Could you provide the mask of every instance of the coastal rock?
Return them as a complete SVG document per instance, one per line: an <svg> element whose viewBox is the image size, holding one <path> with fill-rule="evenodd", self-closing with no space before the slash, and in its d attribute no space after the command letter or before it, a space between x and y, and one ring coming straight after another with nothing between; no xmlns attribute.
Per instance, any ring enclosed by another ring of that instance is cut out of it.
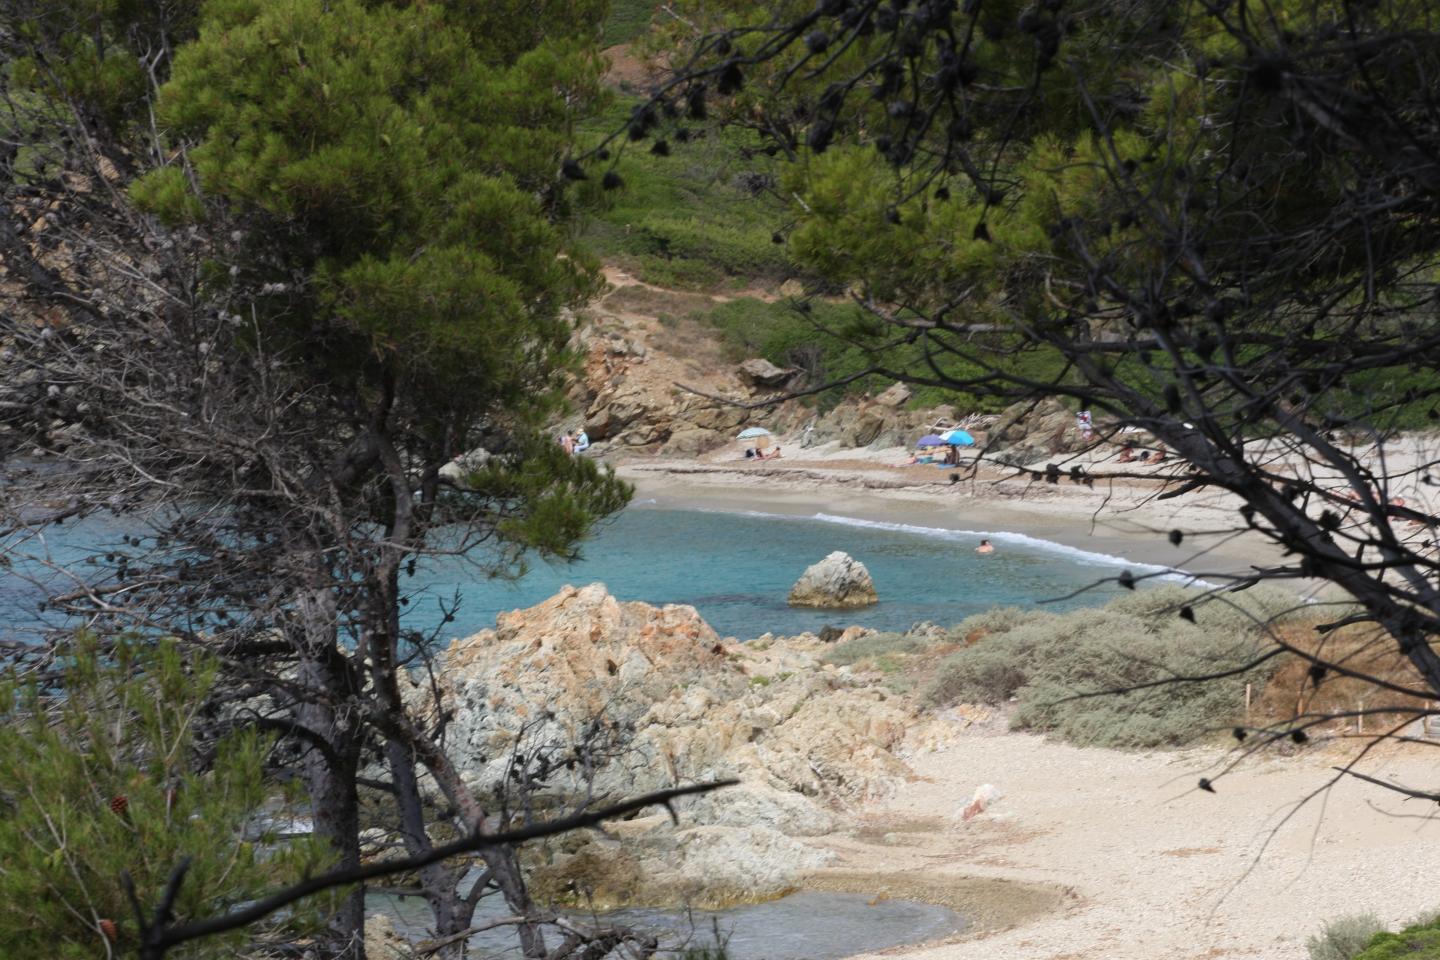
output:
<svg viewBox="0 0 1440 960"><path fill-rule="evenodd" d="M680 424L675 427L661 450L661 454L676 456L694 456L714 448L725 442L725 436L713 430L700 428L696 426Z"/></svg>
<svg viewBox="0 0 1440 960"><path fill-rule="evenodd" d="M442 478L454 483L460 484L473 472L480 469L491 458L491 454L483 448L477 448L440 467L439 474Z"/></svg>
<svg viewBox="0 0 1440 960"><path fill-rule="evenodd" d="M875 402L884 406L897 408L903 406L912 397L912 390L905 383L897 382L875 397Z"/></svg>
<svg viewBox="0 0 1440 960"><path fill-rule="evenodd" d="M996 457L1000 462L1016 465L1025 465L1055 453L1075 452L1087 446L1076 428L1075 414L1059 401L1052 398L1037 401L1022 401L1012 405L1001 413L991 434Z"/></svg>
<svg viewBox="0 0 1440 960"><path fill-rule="evenodd" d="M801 838L832 830L835 806L887 796L911 774L896 754L914 724L906 701L819 660L828 647L812 635L742 644L720 639L691 606L621 603L595 583L583 588L566 587L545 603L497 617L497 627L451 644L439 676L440 708L450 714L446 744L470 787L492 797L515 788L510 773L514 757L545 758L543 777L532 763L534 804L564 803L587 791L606 797L632 796L679 783L736 778L739 786L677 802L682 830L661 815L612 825L623 841L617 848L597 838L582 849L570 840L538 843L533 855L547 873L547 888L562 891L603 882L615 888L614 902L675 902L686 897L714 902L778 893L818 860ZM435 710L427 684L416 684L409 693L422 709ZM716 865L727 856L739 867L727 872Z"/></svg>
<svg viewBox="0 0 1440 960"><path fill-rule="evenodd" d="M961 811L960 818L961 822L967 822L986 811L988 807L1001 798L1002 794L996 787L987 783L979 786L975 791L970 802Z"/></svg>
<svg viewBox="0 0 1440 960"><path fill-rule="evenodd" d="M841 551L835 551L807 569L791 589L787 598L789 605L828 608L848 608L872 605L879 601L871 576L863 564Z"/></svg>
<svg viewBox="0 0 1440 960"><path fill-rule="evenodd" d="M578 899L601 909L640 903L716 908L771 899L793 890L797 876L832 863L836 854L812 847L765 826L699 826L673 830L666 815L613 824L606 836L584 833L569 835L528 864L531 890L544 899Z"/></svg>
<svg viewBox="0 0 1440 960"><path fill-rule="evenodd" d="M788 381L797 371L793 368L782 368L763 358L752 358L738 364L738 370L742 376L755 386L766 387L779 387Z"/></svg>
<svg viewBox="0 0 1440 960"><path fill-rule="evenodd" d="M408 960L415 956L412 945L396 931L392 919L382 914L373 914L365 918L363 935L365 944L365 956L371 960Z"/></svg>

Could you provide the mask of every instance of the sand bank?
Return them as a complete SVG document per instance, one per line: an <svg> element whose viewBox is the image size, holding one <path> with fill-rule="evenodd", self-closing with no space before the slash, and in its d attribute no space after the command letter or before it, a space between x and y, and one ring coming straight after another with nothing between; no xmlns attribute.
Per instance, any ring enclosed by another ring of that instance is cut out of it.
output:
<svg viewBox="0 0 1440 960"><path fill-rule="evenodd" d="M912 760L918 777L891 800L862 809L852 832L823 841L841 856L834 875L843 889L930 900L924 890L955 885L957 908L978 910L978 932L936 944L900 948L887 954L930 960L1146 960L1157 958L1304 960L1306 938L1340 915L1369 912L1396 926L1440 904L1430 879L1440 865L1440 825L1430 807L1348 777L1324 793L1340 749L1318 747L1301 756L1258 761L1218 780L1215 795L1194 789L1198 776L1212 775L1227 755L1213 749L1138 754L1064 746L1025 734L979 735L938 753ZM1366 760L1363 771L1412 786L1430 782L1434 765L1430 752L1389 750ZM979 783L993 783L1005 794L988 812L965 824L957 815ZM1010 881L1019 895L1010 903L994 880ZM856 881L879 868L883 876Z"/></svg>

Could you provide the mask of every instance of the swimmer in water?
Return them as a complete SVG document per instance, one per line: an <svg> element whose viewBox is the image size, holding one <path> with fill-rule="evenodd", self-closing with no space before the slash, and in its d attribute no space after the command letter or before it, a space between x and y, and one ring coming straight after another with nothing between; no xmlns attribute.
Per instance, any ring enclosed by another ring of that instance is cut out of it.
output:
<svg viewBox="0 0 1440 960"><path fill-rule="evenodd" d="M975 550L976 553L981 554L989 554L993 553L995 548L988 539L982 539L981 543Z"/></svg>

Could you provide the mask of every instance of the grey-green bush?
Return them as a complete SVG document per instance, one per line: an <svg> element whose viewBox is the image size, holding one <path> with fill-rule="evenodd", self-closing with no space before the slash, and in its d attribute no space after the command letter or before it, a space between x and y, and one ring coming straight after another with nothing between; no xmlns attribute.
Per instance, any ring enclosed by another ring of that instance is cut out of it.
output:
<svg viewBox="0 0 1440 960"><path fill-rule="evenodd" d="M911 654L921 652L929 646L928 641L922 637L886 632L879 632L857 637L837 644L824 655L823 661L842 666L850 665L863 660L873 659L886 654Z"/></svg>
<svg viewBox="0 0 1440 960"><path fill-rule="evenodd" d="M1371 913L1340 917L1327 923L1321 932L1306 939L1306 948L1310 960L1352 960L1362 952L1378 932L1382 932L1386 929L1377 916Z"/></svg>
<svg viewBox="0 0 1440 960"><path fill-rule="evenodd" d="M1007 632L1023 624L1032 622L1048 614L1033 610L1025 610L1012 606L997 607L969 617L957 624L950 632L952 638L956 641L965 641L971 636L977 634L988 636Z"/></svg>
<svg viewBox="0 0 1440 960"><path fill-rule="evenodd" d="M988 624L974 617L957 627L956 634L987 630L976 643L944 660L923 696L934 706L959 701L997 703L1018 699L1012 727L1053 733L1076 744L1136 748L1179 745L1233 721L1243 700L1245 682L1262 682L1269 672L1268 664L1236 676L1196 683L1177 682L1147 689L1132 688L1170 678L1211 674L1240 666L1253 659L1263 647L1261 623L1272 622L1294 608L1294 601L1270 590L1228 595L1225 603L1202 602L1201 592L1161 586L1116 599L1106 606L1059 614L996 611ZM1194 624L1177 615L1182 606L1192 608Z"/></svg>

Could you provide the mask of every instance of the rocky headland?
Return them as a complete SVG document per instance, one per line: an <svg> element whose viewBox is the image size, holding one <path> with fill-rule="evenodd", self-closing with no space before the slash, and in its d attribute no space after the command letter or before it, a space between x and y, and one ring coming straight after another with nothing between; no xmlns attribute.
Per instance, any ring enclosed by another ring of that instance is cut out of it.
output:
<svg viewBox="0 0 1440 960"><path fill-rule="evenodd" d="M886 687L883 676L825 662L827 645L811 634L742 642L717 636L692 607L618 601L600 584L568 588L535 607L500 615L496 627L451 644L438 685L443 708L451 714L446 743L477 790L534 805L574 803L578 798L620 798L682 783L737 779L739 785L678 804L679 826L664 812L561 838L535 851L534 877L541 890L605 905L631 903L712 905L769 898L793 889L807 872L828 864L835 854L806 840L835 830L838 812L859 802L883 799L913 776L906 758L947 741L967 722L961 717L920 716L908 698Z"/></svg>

